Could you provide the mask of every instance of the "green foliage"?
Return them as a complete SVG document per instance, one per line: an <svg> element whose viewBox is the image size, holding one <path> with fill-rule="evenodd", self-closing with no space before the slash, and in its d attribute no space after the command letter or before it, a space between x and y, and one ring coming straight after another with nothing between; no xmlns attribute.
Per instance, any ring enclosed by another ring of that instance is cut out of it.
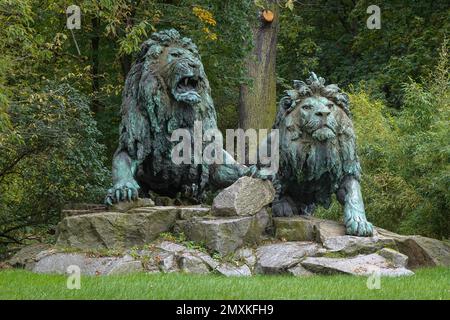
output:
<svg viewBox="0 0 450 320"><path fill-rule="evenodd" d="M293 79L303 79L307 77L310 71L314 71L318 66L318 56L320 49L313 37L315 28L309 24L305 18L289 10L282 10L280 13L280 22L281 26L278 37L277 56L277 69L278 77L277 82L280 89L284 90L289 88Z"/></svg>
<svg viewBox="0 0 450 320"><path fill-rule="evenodd" d="M375 225L394 231L408 234L416 233L439 238L448 238L450 233L450 162L449 134L450 104L449 69L446 42L441 50L439 63L433 72L420 84L412 80L404 85L405 107L396 117L391 116L388 108L380 101L374 101L364 91L356 91L350 95L354 117L354 122L358 140L358 150L363 170L362 188L368 217ZM320 210L319 215L323 217L339 218L340 207L335 203L329 211Z"/></svg>
<svg viewBox="0 0 450 320"><path fill-rule="evenodd" d="M0 245L17 245L33 239L45 238L47 227L58 222L61 208L65 203L86 201L99 202L103 196L109 174L103 163L105 148L97 142L100 134L92 117L86 99L75 90L66 84L53 85L49 84L42 92L30 94L26 93L9 106L9 114L14 128L12 133L3 140L0 149Z"/></svg>
<svg viewBox="0 0 450 320"><path fill-rule="evenodd" d="M414 187L417 193L421 195L421 201L415 209L410 212L411 218L404 222L406 230L418 230L422 233L448 238L450 231L450 150L449 142L450 138L449 124L450 114L450 99L448 50L445 44L440 53L440 59L435 71L427 76L422 86L413 81L405 85L405 107L399 118L399 126L402 130L402 163L408 163L408 166L401 166L401 173Z"/></svg>
<svg viewBox="0 0 450 320"><path fill-rule="evenodd" d="M302 66L310 66L311 70L333 83L342 85L356 84L363 80L373 89L372 94L387 99L389 106L401 107L403 97L402 84L410 77L417 80L428 73L431 67L436 64L439 48L449 30L450 25L448 0L422 1L383 0L375 2L368 0L340 0L336 1L322 0L308 0L296 3L292 13L287 10L286 15L292 16L281 25L281 49L279 53L279 60L286 61L292 60L290 67L302 71ZM367 29L366 22L369 16L366 11L369 5L377 4L381 10L381 30ZM282 64L279 68L281 78L291 79L289 75L290 69ZM295 27L298 35L288 36ZM300 25L296 27L297 21L301 21ZM300 55L302 59L295 59Z"/></svg>

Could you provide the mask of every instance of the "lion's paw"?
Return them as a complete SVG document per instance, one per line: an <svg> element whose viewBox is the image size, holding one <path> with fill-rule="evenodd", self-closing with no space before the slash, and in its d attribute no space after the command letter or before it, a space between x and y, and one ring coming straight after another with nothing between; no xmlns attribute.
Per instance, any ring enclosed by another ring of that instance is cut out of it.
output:
<svg viewBox="0 0 450 320"><path fill-rule="evenodd" d="M373 235L373 226L371 223L367 221L366 217L358 214L353 214L345 218L346 232L346 234L355 236L359 236L368 237Z"/></svg>
<svg viewBox="0 0 450 320"><path fill-rule="evenodd" d="M116 183L114 187L108 190L108 192L105 198L105 204L110 207L113 203L117 203L121 201L129 201L136 200L138 197L139 186L137 182L133 180L125 181Z"/></svg>

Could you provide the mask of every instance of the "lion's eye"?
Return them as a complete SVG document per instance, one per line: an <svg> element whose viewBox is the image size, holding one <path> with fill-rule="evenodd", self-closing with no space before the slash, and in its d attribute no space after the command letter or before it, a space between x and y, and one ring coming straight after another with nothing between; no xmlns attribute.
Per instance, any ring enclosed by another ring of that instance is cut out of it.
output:
<svg viewBox="0 0 450 320"><path fill-rule="evenodd" d="M327 107L331 109L334 107L334 104L330 103L331 104L327 104Z"/></svg>
<svg viewBox="0 0 450 320"><path fill-rule="evenodd" d="M312 109L312 106L310 105L303 105L302 108L306 110L308 110Z"/></svg>
<svg viewBox="0 0 450 320"><path fill-rule="evenodd" d="M179 57L183 54L180 52L174 51L176 52L171 52L170 55L174 57Z"/></svg>

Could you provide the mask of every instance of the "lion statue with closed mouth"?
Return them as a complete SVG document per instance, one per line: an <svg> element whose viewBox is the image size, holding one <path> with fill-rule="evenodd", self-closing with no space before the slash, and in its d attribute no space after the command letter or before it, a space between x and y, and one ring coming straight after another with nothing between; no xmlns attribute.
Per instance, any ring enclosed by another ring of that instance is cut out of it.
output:
<svg viewBox="0 0 450 320"><path fill-rule="evenodd" d="M355 135L350 114L348 96L344 93L335 84L325 85L325 80L312 73L307 82L299 81L294 81L294 89L286 91L279 103L277 115L273 129L279 129L279 145L280 153L279 170L272 178L276 193L276 198L272 205L272 212L274 216L312 215L317 205L321 205L326 208L330 207L332 193L335 193L338 200L344 207L344 220L347 234L359 236L371 236L373 232L373 225L367 221L359 182L361 170L356 150ZM272 136L268 136L266 143L271 143Z"/></svg>
<svg viewBox="0 0 450 320"><path fill-rule="evenodd" d="M223 149L224 165L191 164L175 164L171 157L172 151L177 143L171 140L172 132L177 129L187 129L193 136L194 122L201 121L203 133L209 129L217 129L216 114L211 96L210 87L197 49L191 39L182 37L175 29L153 33L150 39L143 43L139 54L127 76L122 97L120 135L118 148L114 155L112 168L113 186L108 192L105 201L108 206L116 202L136 200L140 193L144 197L151 191L164 196L175 197L180 193L189 193L191 197L201 202L206 189L213 186L223 187L231 184L241 176L251 174L251 169L238 163Z"/></svg>

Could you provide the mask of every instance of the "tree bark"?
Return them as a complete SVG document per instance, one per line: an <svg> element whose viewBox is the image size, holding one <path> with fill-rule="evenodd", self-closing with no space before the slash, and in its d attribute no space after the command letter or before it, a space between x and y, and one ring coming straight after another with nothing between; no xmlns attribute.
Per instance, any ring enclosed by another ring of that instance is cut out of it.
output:
<svg viewBox="0 0 450 320"><path fill-rule="evenodd" d="M127 76L127 75L131 68L132 64L132 56L129 54L124 54L120 59L122 69L122 73L125 80ZM133 25L133 20L135 16L136 12L136 7L138 6L139 2L132 8L130 15L128 15L125 22L126 26L125 29L131 29Z"/></svg>
<svg viewBox="0 0 450 320"><path fill-rule="evenodd" d="M99 30L100 26L100 22L98 17L93 17L91 22L93 30L93 35L91 40L92 58L92 95L93 93L92 100L92 110L96 115L101 109L101 104L98 98L98 94L100 89L99 72L99 52L100 34Z"/></svg>
<svg viewBox="0 0 450 320"><path fill-rule="evenodd" d="M253 82L249 85L241 85L240 89L239 108L239 124L241 128L246 129L250 128L259 129L270 129L274 121L276 110L276 70L275 72L277 36L279 28L278 7L275 0L268 0L269 5L268 10L272 11L274 16L271 22L266 21L261 15L262 11L258 9L258 20L256 24L253 28L253 41L254 47L252 51L249 55L246 62L247 71L247 75Z"/></svg>

